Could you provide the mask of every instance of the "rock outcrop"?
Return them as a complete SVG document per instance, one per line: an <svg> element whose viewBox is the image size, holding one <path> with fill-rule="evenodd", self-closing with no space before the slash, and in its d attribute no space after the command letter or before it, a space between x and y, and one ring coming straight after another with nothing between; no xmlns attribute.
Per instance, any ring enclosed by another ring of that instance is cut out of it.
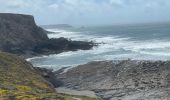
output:
<svg viewBox="0 0 170 100"><path fill-rule="evenodd" d="M51 83L54 87L55 88L56 88L62 85L62 82L61 81L56 79L55 74L54 75L53 70L44 68L34 67L34 68L39 75L40 75L46 80Z"/></svg>
<svg viewBox="0 0 170 100"><path fill-rule="evenodd" d="M47 36L47 31L46 31L41 28L37 26L34 20L33 16L27 15L18 14L0 13L0 50L3 51L8 52L26 57L39 56L37 55L47 54L58 53L71 50L76 50L81 49L86 50L91 48L94 46L92 42L74 41L69 40L64 38L54 39L49 39Z"/></svg>
<svg viewBox="0 0 170 100"><path fill-rule="evenodd" d="M26 51L31 51L36 45L48 40L48 38L44 30L36 25L34 20L33 16L27 15L15 14L11 14L1 13L0 16L0 48L1 50L13 53L19 54L26 53Z"/></svg>
<svg viewBox="0 0 170 100"><path fill-rule="evenodd" d="M62 38L54 39L50 39L41 43L34 47L34 49L32 51L37 54L42 54L46 55L54 53L52 54L56 54L67 51L75 51L80 49L83 50L88 50L92 48L92 47L96 45L92 42L79 41L75 41L69 40L68 39L61 37Z"/></svg>
<svg viewBox="0 0 170 100"><path fill-rule="evenodd" d="M83 65L79 66L69 70L65 73L59 74L57 74L57 78L58 78L63 82L63 86L67 87L68 88L80 90L92 90L94 91L105 100L158 100L168 100L169 97L170 99L170 61L136 61L127 60L123 61L111 61L107 61L93 62Z"/></svg>

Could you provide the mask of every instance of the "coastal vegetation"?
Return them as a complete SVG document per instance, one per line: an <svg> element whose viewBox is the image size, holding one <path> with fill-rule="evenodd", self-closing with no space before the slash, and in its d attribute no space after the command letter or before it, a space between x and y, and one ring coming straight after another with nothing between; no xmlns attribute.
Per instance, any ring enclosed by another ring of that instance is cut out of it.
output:
<svg viewBox="0 0 170 100"><path fill-rule="evenodd" d="M47 81L42 77L36 71L31 64L27 62L23 59L18 57L15 55L7 53L1 52L0 53L0 100L75 100L75 98L79 98L81 100L99 100L99 98L93 98L82 96L75 96L58 93L55 90L52 84Z"/></svg>
<svg viewBox="0 0 170 100"><path fill-rule="evenodd" d="M40 68L36 68L32 66L32 64L24 60L23 58L33 57L33 56L49 54L55 53L59 53L70 50L73 51L80 49L86 50L90 49L95 45L91 42L75 41L69 40L65 38L51 39L48 38L47 33L48 32L36 25L33 16L29 15L16 14L4 13L0 13L0 100L76 100L74 99L83 100L99 100L99 98L94 98L83 96L75 96L59 93L57 93L55 89L56 85L54 84L59 84L54 79L53 81L54 77L53 75L51 80L51 75L49 78L43 75L44 72Z"/></svg>

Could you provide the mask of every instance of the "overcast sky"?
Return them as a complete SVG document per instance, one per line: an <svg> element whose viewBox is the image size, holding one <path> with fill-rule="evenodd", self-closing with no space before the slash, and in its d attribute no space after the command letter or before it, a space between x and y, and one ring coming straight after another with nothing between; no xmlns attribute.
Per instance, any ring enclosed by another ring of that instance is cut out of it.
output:
<svg viewBox="0 0 170 100"><path fill-rule="evenodd" d="M156 22L170 22L170 0L0 0L0 12L3 13L17 13L30 14L34 16L36 21L39 25L42 24L58 24L67 23L73 25L104 25L130 23L135 23Z"/></svg>

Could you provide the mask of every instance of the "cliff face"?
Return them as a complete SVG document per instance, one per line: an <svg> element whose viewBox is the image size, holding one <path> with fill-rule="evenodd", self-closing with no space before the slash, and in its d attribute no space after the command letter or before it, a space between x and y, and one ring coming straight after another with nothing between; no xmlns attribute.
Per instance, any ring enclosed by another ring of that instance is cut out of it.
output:
<svg viewBox="0 0 170 100"><path fill-rule="evenodd" d="M81 96L74 96L63 94L56 93L55 89L54 91L54 86L58 86L58 82L53 80L54 76L51 72L45 69L37 68L33 68L33 66L29 63L22 59L14 55L2 52L1 51L9 52L15 54L25 56L23 57L31 55L31 57L35 55L47 54L54 53L58 53L70 50L85 49L90 49L93 45L89 42L74 41L68 40L64 38L54 39L49 39L47 36L46 31L36 25L33 17L29 15L13 14L2 14L1 12L0 17L0 100L73 100L77 99L84 100L100 100L97 98L93 98ZM47 82L46 80L50 81L51 83Z"/></svg>
<svg viewBox="0 0 170 100"><path fill-rule="evenodd" d="M11 14L1 13L0 16L0 48L1 50L10 52L15 53L24 53L26 49L27 50L31 50L35 45L44 41L48 40L48 38L44 30L37 26L36 25L33 16L27 15L15 14Z"/></svg>
<svg viewBox="0 0 170 100"><path fill-rule="evenodd" d="M44 54L60 53L66 51L72 51L80 49L87 50L93 47L94 44L92 42L74 41L69 40L64 38L54 39L49 39L47 36L46 31L36 25L34 20L33 16L27 15L16 14L0 13L0 50L7 52L8 52L28 57L36 56Z"/></svg>

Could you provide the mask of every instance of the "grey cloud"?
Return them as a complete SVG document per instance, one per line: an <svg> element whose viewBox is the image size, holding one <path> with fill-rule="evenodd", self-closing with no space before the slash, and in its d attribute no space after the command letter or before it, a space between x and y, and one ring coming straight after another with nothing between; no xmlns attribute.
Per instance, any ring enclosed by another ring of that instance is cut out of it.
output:
<svg viewBox="0 0 170 100"><path fill-rule="evenodd" d="M125 23L130 23L154 21L170 21L170 0L0 0L0 12L11 12L20 13L31 14L35 16L36 21L40 24L48 24L53 23L51 24L60 23L67 23L75 25L92 24L104 24Z"/></svg>

